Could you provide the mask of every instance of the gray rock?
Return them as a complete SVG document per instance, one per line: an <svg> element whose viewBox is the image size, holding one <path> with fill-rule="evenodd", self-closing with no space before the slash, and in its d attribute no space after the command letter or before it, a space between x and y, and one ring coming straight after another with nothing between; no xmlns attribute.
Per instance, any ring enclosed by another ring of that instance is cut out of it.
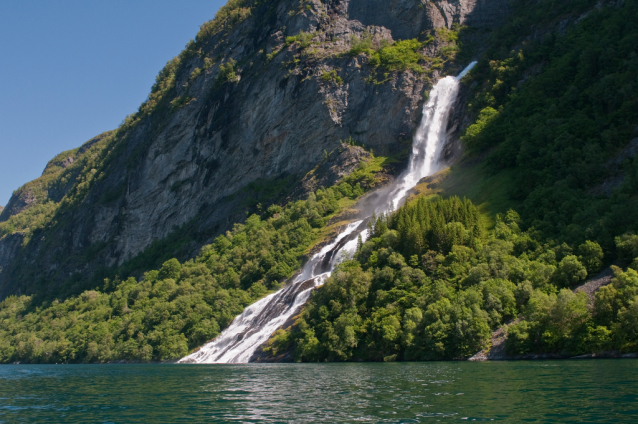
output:
<svg viewBox="0 0 638 424"><path fill-rule="evenodd" d="M22 244L23 240L23 233L14 233L6 236L0 239L0 276L2 275L2 271L6 266L11 264L14 260L19 249Z"/></svg>
<svg viewBox="0 0 638 424"><path fill-rule="evenodd" d="M9 203L8 201L7 207L0 211L0 222L6 221L9 217L17 214L22 212L26 210L37 203L37 199L35 195L29 190L23 191L18 191L11 196Z"/></svg>
<svg viewBox="0 0 638 424"><path fill-rule="evenodd" d="M458 23L485 26L495 25L505 17L510 0L423 1L419 0L312 0L310 8L300 8L297 0L281 0L275 9L265 5L227 33L219 33L204 44L202 53L217 60L215 65L190 82L189 77L195 67L203 68L204 58L198 54L186 60L176 78L177 94L194 97L186 106L155 121L144 119L122 140L119 152L109 157L109 165L78 206L60 213L45 239L34 236L26 245L2 239L4 271L0 275L0 298L16 291L23 264L32 263L36 274L54 290L55 284L76 273L89 277L99 267L122 264L185 225L196 233L198 246L244 218L245 186L256 181L268 181L291 176L300 180L322 160L324 150L330 153L341 146L341 141L351 137L382 155L403 149L402 142L411 139L420 119L424 91L431 87L422 75L409 71L391 74L388 82L378 85L365 82L367 58L338 54L348 51L353 35L372 34L375 42L417 37L425 30ZM286 47L284 38L301 32L314 32L314 45L301 55L297 43ZM220 64L233 58L238 64L238 82L217 83ZM8 204L17 210L31 201L27 193ZM334 70L343 83L321 79L322 74ZM307 184L307 189L334 181L334 176ZM85 253L90 246L99 246L89 258ZM122 193L106 202L109 193Z"/></svg>
<svg viewBox="0 0 638 424"><path fill-rule="evenodd" d="M345 1L350 18L359 21L365 25L372 25L390 28L395 39L409 39L418 37L423 31L441 27L451 28L453 23L457 23L482 28L491 28L500 24L509 11L511 2L507 0L416 0L350 0Z"/></svg>

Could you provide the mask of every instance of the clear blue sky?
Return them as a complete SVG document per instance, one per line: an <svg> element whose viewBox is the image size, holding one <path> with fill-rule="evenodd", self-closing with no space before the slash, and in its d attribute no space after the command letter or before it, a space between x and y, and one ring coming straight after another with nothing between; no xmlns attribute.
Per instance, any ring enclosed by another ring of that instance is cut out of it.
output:
<svg viewBox="0 0 638 424"><path fill-rule="evenodd" d="M135 112L148 94L157 74L167 61L178 54L190 39L194 38L201 24L211 19L226 0L0 0L0 124L0 205L6 205L13 190L40 175L48 161L60 152L77 147L95 135L117 127L126 115Z"/></svg>

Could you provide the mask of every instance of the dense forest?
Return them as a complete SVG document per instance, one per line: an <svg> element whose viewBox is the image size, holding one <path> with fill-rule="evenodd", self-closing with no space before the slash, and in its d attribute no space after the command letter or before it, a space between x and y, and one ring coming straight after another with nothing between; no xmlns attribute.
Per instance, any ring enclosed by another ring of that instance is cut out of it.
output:
<svg viewBox="0 0 638 424"><path fill-rule="evenodd" d="M519 318L508 330L507 350L511 355L553 352L572 355L607 350L635 351L638 346L638 274L635 269L614 267L614 282L597 292L593 301L583 292L572 292L572 288L601 269L605 255L597 242L587 241L577 247L539 240L533 233L522 231L520 215L513 211L498 217L493 230L487 230L477 209L470 201L457 198L419 197L388 216L382 216L370 225L371 238L359 246L354 257L341 263L323 288L315 293L292 329L279 330L270 341L267 351L277 355L294 345L294 359L302 361L342 361L353 360L376 361L451 359L468 357L487 347L494 330ZM638 256L638 235L627 235L616 239L617 247L626 260Z"/></svg>
<svg viewBox="0 0 638 424"><path fill-rule="evenodd" d="M139 282L135 277L106 279L102 286L62 300L54 299L42 300L41 296L11 296L0 302L0 363L19 361L43 363L76 362L106 362L116 360L159 361L183 357L190 350L215 337L247 306L271 291L276 289L298 269L309 248L329 236L327 222L364 193L361 183L371 188L375 182L375 174L382 170L378 165L378 158L363 162L338 185L311 193L306 200L290 202L283 208L275 204L268 207L261 216L253 215L227 233L216 238L213 244L204 246L197 258L181 263L175 259L167 260L161 268L147 272Z"/></svg>
<svg viewBox="0 0 638 424"><path fill-rule="evenodd" d="M509 169L514 170L515 188L509 195L519 204L518 209L526 226L543 238L553 238L577 245L588 239L597 241L611 260L615 255L614 237L638 229L637 213L638 209L638 160L635 155L638 145L638 51L638 3L626 0L621 7L589 8L596 2L588 1L555 2L544 1L541 8L527 4L511 24L499 32L498 40L468 78L468 83L478 82L469 104L479 118L467 130L462 140L471 154L484 155L487 172L493 174ZM520 25L529 27L531 22L542 23L544 17L558 14L554 9L571 10L572 19L578 18L578 22L562 34L557 30L520 43Z"/></svg>
<svg viewBox="0 0 638 424"><path fill-rule="evenodd" d="M638 4L634 1L623 2L621 7L593 7L593 1L519 3L512 22L496 33L491 47L463 83L472 87L468 108L478 117L463 135L467 161L481 158L484 175L504 174L516 178L508 195L520 213L512 211L499 217L492 231L481 226L477 210L465 200L419 200L374 223L372 240L362 245L353 259L342 264L322 290L316 292L294 328L277 332L265 349L275 355L294 346L295 359L303 361L344 360L416 360L466 358L489 346L491 332L509 322L506 345L508 354L553 353L572 355L609 350L636 352L638 336L638 235L638 160L634 154L638 148ZM599 290L592 301L585 293L574 293L571 289L613 262L613 283ZM523 37L530 29L556 24L562 29ZM555 16L569 17L560 24Z"/></svg>

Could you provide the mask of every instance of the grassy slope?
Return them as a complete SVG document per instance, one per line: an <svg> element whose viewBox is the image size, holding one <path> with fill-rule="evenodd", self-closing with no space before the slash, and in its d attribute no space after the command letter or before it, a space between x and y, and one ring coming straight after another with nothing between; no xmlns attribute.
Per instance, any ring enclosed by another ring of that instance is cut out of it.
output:
<svg viewBox="0 0 638 424"><path fill-rule="evenodd" d="M516 207L517 202L511 199L510 193L513 189L512 171L507 171L494 175L488 175L480 162L463 161L443 170L434 175L414 188L416 195L440 195L444 197L456 196L465 197L477 205L481 213L489 223L489 228L493 227L496 221L496 215Z"/></svg>

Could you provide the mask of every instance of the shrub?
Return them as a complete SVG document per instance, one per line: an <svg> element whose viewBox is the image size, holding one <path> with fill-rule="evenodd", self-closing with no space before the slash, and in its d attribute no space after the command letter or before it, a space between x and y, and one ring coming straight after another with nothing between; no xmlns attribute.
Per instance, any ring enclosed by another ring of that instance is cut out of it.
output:
<svg viewBox="0 0 638 424"><path fill-rule="evenodd" d="M631 263L634 259L638 258L638 235L632 234L625 234L615 238L615 241L618 252L619 258L626 263Z"/></svg>
<svg viewBox="0 0 638 424"><path fill-rule="evenodd" d="M583 280L587 277L587 270L575 255L568 255L561 260L556 270L554 277L555 280L559 286L568 287L576 284Z"/></svg>
<svg viewBox="0 0 638 424"><path fill-rule="evenodd" d="M423 56L416 51L422 47L422 43L415 39L410 40L400 40L389 46L382 47L371 56L370 64L374 66L379 66L389 71L400 71L411 70L415 72L421 73L425 72L424 68L417 63L423 60Z"/></svg>
<svg viewBox="0 0 638 424"><path fill-rule="evenodd" d="M201 43L206 39L220 32L224 29L229 30L249 17L252 13L252 7L260 1L258 0L230 0L219 9L213 19L201 25L200 29L196 37L196 42Z"/></svg>
<svg viewBox="0 0 638 424"><path fill-rule="evenodd" d="M336 85L340 85L343 84L343 79L339 76L337 75L337 71L335 70L331 70L333 71L325 72L321 75L320 79L325 82L332 82L336 84Z"/></svg>
<svg viewBox="0 0 638 424"><path fill-rule="evenodd" d="M468 148L472 150L477 150L485 147L489 142L489 140L484 138L483 135L487 126L495 119L499 116L499 112L493 108L488 106L480 111L478 118L475 123L474 123L467 128L461 138Z"/></svg>
<svg viewBox="0 0 638 424"><path fill-rule="evenodd" d="M219 73L216 80L218 84L223 84L227 82L235 82L239 80L238 76L236 72L236 66L237 64L235 60L231 58L227 62L220 65L219 69Z"/></svg>
<svg viewBox="0 0 638 424"><path fill-rule="evenodd" d="M196 79L197 77L201 75L202 71L203 70L199 68L195 68L192 72L189 78L189 81L192 81Z"/></svg>
<svg viewBox="0 0 638 424"><path fill-rule="evenodd" d="M191 102L194 98L186 94L182 95L184 96L177 97L171 101L170 106L171 104L171 110L174 111L179 109L185 106Z"/></svg>
<svg viewBox="0 0 638 424"><path fill-rule="evenodd" d="M181 272L181 265L178 260L173 258L163 264L159 272L158 278L162 280L165 279L169 279L178 280L180 276Z"/></svg>
<svg viewBox="0 0 638 424"><path fill-rule="evenodd" d="M315 35L315 33L311 32L306 32L302 31L295 36L289 36L284 39L287 47L298 42L300 50L304 50L310 46Z"/></svg>
<svg viewBox="0 0 638 424"><path fill-rule="evenodd" d="M353 34L351 36L350 45L351 47L348 53L351 57L355 57L362 53L366 53L369 55L374 55L374 48L371 35L365 34L361 37Z"/></svg>
<svg viewBox="0 0 638 424"><path fill-rule="evenodd" d="M600 270L602 266L603 262L604 254L602 249L598 243L587 240L585 243L581 244L578 248L579 257L578 258L581 263L586 267L588 274L592 274Z"/></svg>

